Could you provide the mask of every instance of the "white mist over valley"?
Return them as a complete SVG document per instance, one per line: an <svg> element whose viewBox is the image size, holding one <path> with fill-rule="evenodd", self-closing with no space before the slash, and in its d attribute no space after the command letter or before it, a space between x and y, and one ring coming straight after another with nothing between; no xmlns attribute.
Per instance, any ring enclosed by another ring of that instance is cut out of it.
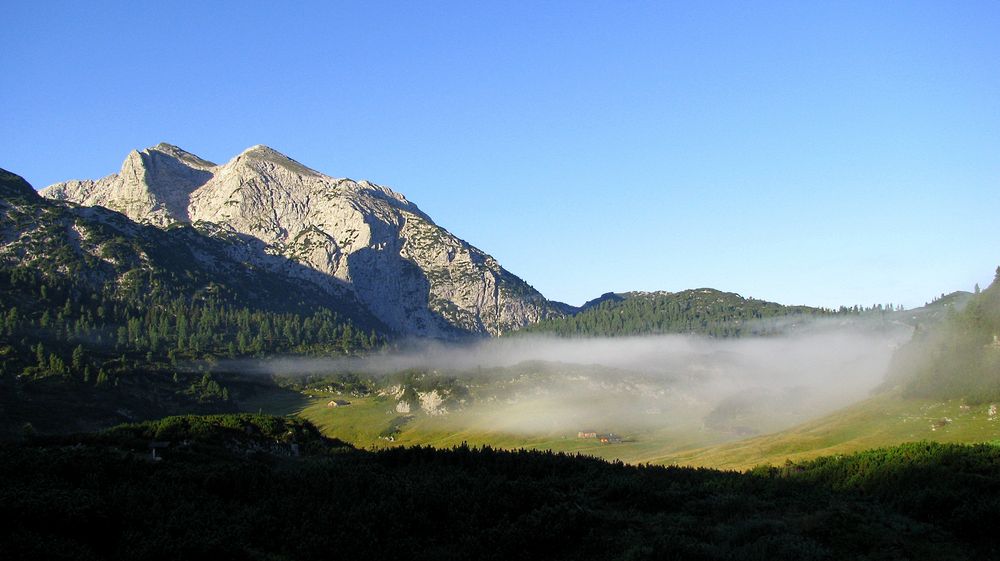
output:
<svg viewBox="0 0 1000 561"><path fill-rule="evenodd" d="M537 335L452 343L413 340L392 351L362 358L280 358L222 361L218 369L287 378L334 379L347 374L371 380L370 390L387 414L431 418L439 430L536 435L575 435L579 433L613 433L625 438L662 430L713 431L729 438L779 430L866 398L883 381L894 351L911 336L912 328L902 324L878 326L817 321L807 328L776 336L733 339L719 339L690 335L568 339Z"/></svg>

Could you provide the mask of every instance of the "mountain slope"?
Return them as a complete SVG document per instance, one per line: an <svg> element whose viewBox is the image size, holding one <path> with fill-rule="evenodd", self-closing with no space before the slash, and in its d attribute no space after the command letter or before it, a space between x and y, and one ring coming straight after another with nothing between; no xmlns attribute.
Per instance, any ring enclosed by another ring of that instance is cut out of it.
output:
<svg viewBox="0 0 1000 561"><path fill-rule="evenodd" d="M241 256L248 251L246 237L219 238L206 236L188 225L164 230L136 223L114 211L43 199L22 178L0 169L0 440L26 424L41 432L61 432L107 426L123 421L182 412L233 410L226 382L185 363L267 353L351 353L377 345L387 329L358 303L350 291L340 291L242 262Z"/></svg>
<svg viewBox="0 0 1000 561"><path fill-rule="evenodd" d="M278 271L303 267L276 257L270 260L271 267L260 267L245 263L242 257L256 250L254 241L241 236L209 236L190 226L176 226L165 231L146 225L138 224L121 214L98 207L84 207L42 198L19 176L0 169L0 266L69 279L99 292L151 287L150 283L163 286L165 290L196 297L200 294L212 294L226 301L278 311L309 311L320 308L340 312L365 328L383 328L346 289L333 290L316 282L289 278Z"/></svg>
<svg viewBox="0 0 1000 561"><path fill-rule="evenodd" d="M119 173L94 181L71 181L50 186L41 192L46 197L111 208L139 221L162 227L177 223L211 223L220 230L250 236L264 243L258 255L279 255L322 274L321 283L348 288L382 322L401 333L445 337L462 333L499 334L550 317L559 317L561 312L525 282L501 267L492 257L445 231L403 196L382 185L325 176L265 146L253 146L223 165L215 165L173 146L162 144L128 155Z"/></svg>
<svg viewBox="0 0 1000 561"><path fill-rule="evenodd" d="M43 195L55 199L72 201L88 206L102 206L122 213L135 221L164 226L186 217L187 196L211 178L210 170L216 165L168 144L160 144L147 150L130 152L126 158L119 173L96 180L74 180L61 183L42 191Z"/></svg>
<svg viewBox="0 0 1000 561"><path fill-rule="evenodd" d="M935 399L962 399L973 405L1000 401L1000 267L996 279L986 290L974 295L938 306L938 322L919 323L913 339L897 352L885 385L886 389L900 389L905 396Z"/></svg>

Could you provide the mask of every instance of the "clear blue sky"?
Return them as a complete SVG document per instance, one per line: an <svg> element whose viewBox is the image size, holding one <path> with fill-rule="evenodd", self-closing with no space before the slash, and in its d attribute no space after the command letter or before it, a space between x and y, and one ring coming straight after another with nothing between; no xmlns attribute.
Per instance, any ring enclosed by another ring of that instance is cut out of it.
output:
<svg viewBox="0 0 1000 561"><path fill-rule="evenodd" d="M267 144L324 173L386 184L405 194L443 226L487 252L550 298L578 304L605 291L672 290L708 286L790 304L922 303L943 292L989 284L1000 254L1000 2L364 2L350 3L206 2L3 2L4 35L0 58L0 166L23 175L38 188L69 178L97 178L117 171L128 151L166 141L220 163L253 144Z"/></svg>

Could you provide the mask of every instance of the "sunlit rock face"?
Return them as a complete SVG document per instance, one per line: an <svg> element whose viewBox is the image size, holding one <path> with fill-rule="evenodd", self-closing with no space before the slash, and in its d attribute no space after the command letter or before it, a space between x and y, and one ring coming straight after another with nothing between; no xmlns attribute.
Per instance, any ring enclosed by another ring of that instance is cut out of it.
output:
<svg viewBox="0 0 1000 561"><path fill-rule="evenodd" d="M190 223L213 235L243 235L260 241L260 254L245 257L273 268L288 260L268 260L268 256L288 258L325 277L332 290L350 289L377 318L400 333L424 336L449 337L470 334L497 335L558 314L539 292L500 266L495 259L438 226L403 195L375 183L328 177L266 146L253 146L223 165L216 165L169 144L129 153L119 173L97 180L66 181L42 190L44 196L89 206L100 205L122 213L135 220L165 228L175 223Z"/></svg>

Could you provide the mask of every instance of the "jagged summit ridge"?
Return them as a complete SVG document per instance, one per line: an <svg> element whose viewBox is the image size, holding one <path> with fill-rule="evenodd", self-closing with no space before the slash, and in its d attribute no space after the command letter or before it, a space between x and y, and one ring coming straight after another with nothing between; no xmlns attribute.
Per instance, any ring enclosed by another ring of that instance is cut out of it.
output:
<svg viewBox="0 0 1000 561"><path fill-rule="evenodd" d="M121 212L135 220L159 226L165 226L178 221L189 221L187 206L190 194L212 178L216 165L172 145L162 143L141 151L134 150L127 155L119 172L97 180L73 180L53 185L42 190L41 194L46 197L59 200L66 200L89 206L101 206Z"/></svg>
<svg viewBox="0 0 1000 561"><path fill-rule="evenodd" d="M165 227L178 222L209 226L212 231L251 236L261 241L264 255L256 256L263 264L268 254L290 258L325 276L332 289L350 288L375 316L390 327L411 335L447 336L462 332L497 335L558 313L538 292L500 266L495 259L441 228L399 192L371 182L329 177L265 145L254 145L220 166L166 143L146 149L129 153L119 173L96 180L69 181L52 185L41 192L46 197L114 209L137 221Z"/></svg>
<svg viewBox="0 0 1000 561"><path fill-rule="evenodd" d="M274 149L265 145L258 144L250 147L242 152L233 159L230 164L234 164L238 161L248 165L265 166L270 165L287 169L291 172L306 175L322 176L322 174L310 168Z"/></svg>
<svg viewBox="0 0 1000 561"><path fill-rule="evenodd" d="M162 142L141 152L150 156L155 151L182 161L186 163L192 168L206 170L217 166L215 163L203 159L174 145Z"/></svg>

